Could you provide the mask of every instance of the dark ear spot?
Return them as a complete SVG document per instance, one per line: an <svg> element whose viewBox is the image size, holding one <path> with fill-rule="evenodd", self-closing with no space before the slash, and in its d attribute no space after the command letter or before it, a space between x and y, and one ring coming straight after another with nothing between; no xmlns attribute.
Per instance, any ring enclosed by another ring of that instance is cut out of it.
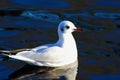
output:
<svg viewBox="0 0 120 80"><path fill-rule="evenodd" d="M64 30L65 29L61 28L61 31L64 32Z"/></svg>

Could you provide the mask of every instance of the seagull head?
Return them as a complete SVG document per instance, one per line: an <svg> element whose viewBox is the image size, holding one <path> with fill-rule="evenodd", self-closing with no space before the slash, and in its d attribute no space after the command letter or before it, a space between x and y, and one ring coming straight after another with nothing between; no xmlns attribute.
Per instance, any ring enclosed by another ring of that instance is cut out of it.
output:
<svg viewBox="0 0 120 80"><path fill-rule="evenodd" d="M78 28L76 28L74 24L70 21L66 21L68 20L60 22L59 26L58 27L58 32L61 33L71 33L75 31L80 31L81 33L82 29Z"/></svg>

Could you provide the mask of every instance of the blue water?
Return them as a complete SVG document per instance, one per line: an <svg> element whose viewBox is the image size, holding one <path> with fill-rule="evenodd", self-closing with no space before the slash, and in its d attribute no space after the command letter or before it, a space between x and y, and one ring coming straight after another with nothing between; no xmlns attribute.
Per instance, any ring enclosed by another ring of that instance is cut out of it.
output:
<svg viewBox="0 0 120 80"><path fill-rule="evenodd" d="M112 1L106 0L107 1L101 0L88 0L84 1L82 0L78 1L78 0L74 1L68 0L54 0L50 1L46 0L5 0L7 1L2 1L0 4L1 9L0 12L0 49L11 50L16 49L27 48L31 48L44 44L56 42L58 38L57 31L57 27L60 21L65 20L69 20L73 22L76 26L77 27L81 28L85 31L81 33L73 33L74 36L76 40L78 51L78 62L79 64L77 69L77 66L73 66L73 69L62 71L63 70L54 71L52 75L48 73L41 73L41 70L45 70L42 68L39 69L35 67L27 66L23 66L26 64L25 63L15 60L2 61L2 56L0 56L0 80L3 80L10 77L11 75L17 78L24 77L25 80L33 79L42 79L40 80L47 78L47 80L52 79L63 80L67 78L72 79L76 76L76 80L120 80L120 64L119 66L120 60L120 11L119 9L120 5L120 1L116 0L110 0ZM39 70L40 70L40 74L36 74L38 69ZM74 77L70 78L71 74ZM57 73L57 77L56 75L55 73ZM36 71L33 70L35 69ZM28 75L30 76L25 76Z"/></svg>
<svg viewBox="0 0 120 80"><path fill-rule="evenodd" d="M102 1L97 1L93 3L100 6L109 7L116 7L120 8L120 2L116 0L110 0L112 1L106 0L100 0Z"/></svg>
<svg viewBox="0 0 120 80"><path fill-rule="evenodd" d="M120 76L119 78L120 74L117 75L90 75L91 79L92 80L120 80Z"/></svg>
<svg viewBox="0 0 120 80"><path fill-rule="evenodd" d="M13 72L13 70L11 68L6 66L7 65L0 65L0 79L3 80L8 78L8 75L11 75L9 74Z"/></svg>
<svg viewBox="0 0 120 80"><path fill-rule="evenodd" d="M44 7L57 8L62 8L70 6L68 5L70 4L64 1L58 0L51 0L53 1L46 0L48 1L42 0L10 0L11 2L16 4L28 6L37 6Z"/></svg>

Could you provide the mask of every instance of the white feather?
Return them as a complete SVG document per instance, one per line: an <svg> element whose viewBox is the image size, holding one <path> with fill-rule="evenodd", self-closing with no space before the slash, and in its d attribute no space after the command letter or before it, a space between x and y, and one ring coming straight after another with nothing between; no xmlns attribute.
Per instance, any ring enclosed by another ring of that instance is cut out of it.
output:
<svg viewBox="0 0 120 80"><path fill-rule="evenodd" d="M77 50L75 41L72 35L73 30L76 29L76 28L72 22L68 21L63 21L59 24L58 28L58 32L59 38L57 42L53 44L48 44L41 46L36 47L29 51L25 51L19 52L15 55L9 55L9 57L24 61L31 64L39 66L46 66L55 67L62 66L75 62L77 59ZM66 25L67 26L71 27L68 29L66 29ZM64 31L61 30L62 27Z"/></svg>

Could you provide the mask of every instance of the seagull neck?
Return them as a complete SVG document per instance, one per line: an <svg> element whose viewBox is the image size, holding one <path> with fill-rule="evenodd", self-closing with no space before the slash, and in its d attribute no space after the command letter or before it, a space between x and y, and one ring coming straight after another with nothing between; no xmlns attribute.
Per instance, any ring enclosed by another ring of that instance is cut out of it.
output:
<svg viewBox="0 0 120 80"><path fill-rule="evenodd" d="M77 45L76 44L72 34L68 34L66 33L64 34L59 34L59 39L56 44L62 47L64 47L68 46L69 43L69 46Z"/></svg>

